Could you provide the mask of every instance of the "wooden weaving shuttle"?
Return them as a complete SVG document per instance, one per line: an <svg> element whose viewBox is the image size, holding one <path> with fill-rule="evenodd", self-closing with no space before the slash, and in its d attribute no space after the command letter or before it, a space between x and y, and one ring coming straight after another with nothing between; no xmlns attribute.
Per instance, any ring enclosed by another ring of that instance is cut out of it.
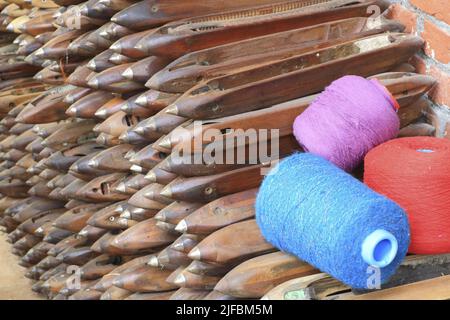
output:
<svg viewBox="0 0 450 320"><path fill-rule="evenodd" d="M188 53L229 43L293 29L306 27L334 20L338 20L358 16L366 16L370 15L367 10L369 6L376 5L383 11L387 8L386 1L366 0L325 0L309 1L302 0L280 3L263 4L258 7L233 11L177 21L165 25L159 28L152 34L143 38L135 47L150 54L162 56L169 56L174 59Z"/></svg>
<svg viewBox="0 0 450 320"><path fill-rule="evenodd" d="M266 62L280 60L309 51L332 46L354 39L388 31L393 32L403 31L403 26L396 22L380 17L376 19L361 17L347 19L329 22L304 28L296 29L242 41L202 50L185 55L176 60L157 73L146 83L147 87L167 92L182 93L196 85L200 81L204 81L237 71L241 68Z"/></svg>
<svg viewBox="0 0 450 320"><path fill-rule="evenodd" d="M251 7L274 2L271 0L241 0L230 2L222 2L214 0L208 0L200 2L193 0L180 2L171 0L145 0L139 2L124 9L112 17L112 21L135 30L144 30L164 24L168 22L188 17L206 15L212 13Z"/></svg>
<svg viewBox="0 0 450 320"><path fill-rule="evenodd" d="M215 263L222 265L236 265L253 257L261 255L278 250L264 239L255 219L235 223L214 232L209 235L191 250L188 255L191 259Z"/></svg>
<svg viewBox="0 0 450 320"><path fill-rule="evenodd" d="M215 200L199 208L191 213L177 224L176 230L183 233L200 234L210 234L215 231L234 223L253 218L255 213L254 206L258 189L251 189L228 195Z"/></svg>
<svg viewBox="0 0 450 320"><path fill-rule="evenodd" d="M234 170L209 176L185 178L181 177L177 178L170 183L161 191L161 195L177 200L193 202L201 202L205 203L226 195L258 187L263 178L261 169L268 168L268 164L260 164Z"/></svg>
<svg viewBox="0 0 450 320"><path fill-rule="evenodd" d="M319 50L271 63L264 64L202 83L183 94L175 103L168 107L167 112L192 119L210 119L259 109L279 103L322 91L332 81L348 74L367 76L389 71L392 67L408 60L419 50L423 43L420 38L410 35L394 33L372 36L352 41L329 48ZM371 61L370 65L365 61Z"/></svg>
<svg viewBox="0 0 450 320"><path fill-rule="evenodd" d="M118 193L111 187L116 181L124 177L124 173L114 173L98 177L90 181L80 189L77 191L77 195L81 198L89 200L92 202L103 202L118 201L123 200L128 198L128 196Z"/></svg>

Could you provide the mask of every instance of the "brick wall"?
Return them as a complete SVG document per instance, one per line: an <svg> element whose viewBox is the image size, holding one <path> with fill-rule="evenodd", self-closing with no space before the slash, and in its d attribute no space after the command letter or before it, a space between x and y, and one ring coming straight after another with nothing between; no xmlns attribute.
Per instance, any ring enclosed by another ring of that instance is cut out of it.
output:
<svg viewBox="0 0 450 320"><path fill-rule="evenodd" d="M401 21L406 27L406 31L420 36L426 41L422 52L414 58L412 62L420 73L432 75L438 82L437 86L430 92L429 97L433 102L433 107L429 114L429 119L436 127L436 135L450 137L450 95L449 91L450 85L450 0L389 0L393 3L390 8L388 16L393 19Z"/></svg>

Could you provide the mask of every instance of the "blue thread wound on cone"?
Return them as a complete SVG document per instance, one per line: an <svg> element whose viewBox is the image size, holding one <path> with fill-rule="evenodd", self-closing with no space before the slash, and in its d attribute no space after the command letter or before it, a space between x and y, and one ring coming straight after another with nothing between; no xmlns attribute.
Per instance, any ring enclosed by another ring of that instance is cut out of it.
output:
<svg viewBox="0 0 450 320"><path fill-rule="evenodd" d="M350 286L359 289L366 289L370 287L373 268L369 268L370 252L374 261L380 261L380 284L385 283L393 274L406 255L410 240L409 225L404 210L394 202L383 196L376 193L359 181L321 157L308 153L297 153L280 162L273 174L269 174L262 183L256 201L256 218L263 235L269 242L281 250L294 255ZM362 254L364 242L366 253ZM378 234L376 230L382 230L382 235ZM388 255L396 253L394 257ZM385 266L381 265L390 262Z"/></svg>

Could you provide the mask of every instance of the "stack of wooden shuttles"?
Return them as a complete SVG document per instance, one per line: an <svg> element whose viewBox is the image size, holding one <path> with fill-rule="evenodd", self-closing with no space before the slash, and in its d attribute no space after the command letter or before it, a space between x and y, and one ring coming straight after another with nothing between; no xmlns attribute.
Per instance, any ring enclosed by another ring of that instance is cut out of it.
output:
<svg viewBox="0 0 450 320"><path fill-rule="evenodd" d="M135 300L184 299L289 299L370 298L371 293L360 294L294 257L279 251L264 240L254 219L254 200L263 177L261 171L273 161L301 150L292 135L292 122L329 83L347 73L379 79L398 101L403 136L434 134L433 126L423 121L423 114L429 106L426 94L434 84L434 79L417 73L408 62L422 47L423 41L416 36L402 33L405 28L398 22L387 19L384 13L390 3L378 0L300 0L296 1L248 0L224 1L112 0L0 0L0 114L0 194L0 221L22 266L27 268L26 277L34 280L33 290L50 299L124 299ZM222 143L228 139L240 140L248 129L256 129L256 140L243 143L246 155L273 140L258 129L279 129L279 153L274 157L212 163L193 159L213 149L235 159L238 146ZM406 284L437 277L450 262L450 257L414 257L408 257L388 287L401 291ZM216 132L214 139L197 131L198 125L206 132ZM379 6L382 16L372 16L373 5ZM428 272L416 273L417 265ZM438 281L450 283L445 276ZM179 153L182 148L193 153Z"/></svg>

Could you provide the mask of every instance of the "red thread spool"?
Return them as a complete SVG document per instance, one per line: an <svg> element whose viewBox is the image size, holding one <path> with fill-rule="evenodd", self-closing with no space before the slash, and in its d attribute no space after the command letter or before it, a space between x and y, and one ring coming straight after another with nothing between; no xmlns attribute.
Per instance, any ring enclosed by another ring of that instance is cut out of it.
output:
<svg viewBox="0 0 450 320"><path fill-rule="evenodd" d="M365 158L365 165L364 182L375 191L384 195L396 202L407 212L411 231L411 243L408 252L418 254L433 254L450 253L450 140L430 137L412 137L408 138L395 139L380 145L370 151Z"/></svg>

